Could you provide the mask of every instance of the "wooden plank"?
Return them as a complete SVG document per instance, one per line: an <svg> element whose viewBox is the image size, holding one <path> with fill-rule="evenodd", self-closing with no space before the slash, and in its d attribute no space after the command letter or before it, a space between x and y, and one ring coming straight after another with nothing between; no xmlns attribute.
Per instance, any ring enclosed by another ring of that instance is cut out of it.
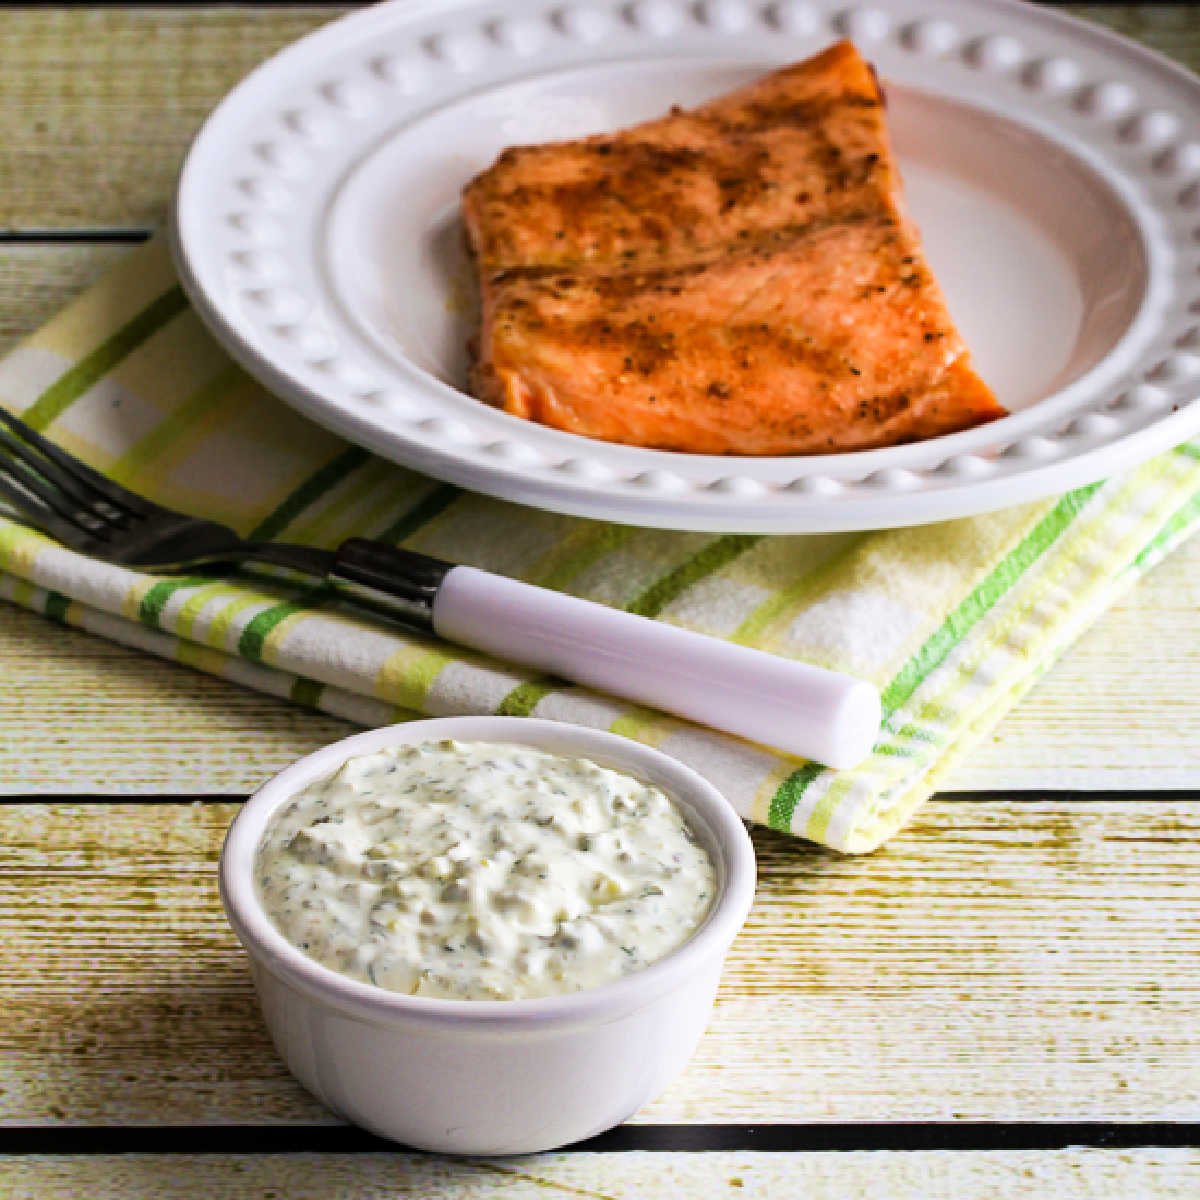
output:
<svg viewBox="0 0 1200 1200"><path fill-rule="evenodd" d="M843 859L778 835L757 831L761 883L752 916L731 954L713 1022L685 1076L637 1116L648 1123L862 1122L936 1120L1184 1121L1200 1119L1200 979L1195 966L1200 917L1200 801L1142 802L999 801L931 804L918 826L869 859ZM118 1125L328 1122L334 1119L287 1077L261 1028L244 962L219 909L214 876L220 838L233 806L110 804L11 804L0 806L0 1011L0 1124Z"/></svg>
<svg viewBox="0 0 1200 1200"><path fill-rule="evenodd" d="M357 726L53 623L36 614L0 602L0 777L0 794L73 792L248 793L292 760L358 730ZM147 713L155 714L148 730Z"/></svg>
<svg viewBox="0 0 1200 1200"><path fill-rule="evenodd" d="M1200 776L1200 538L1194 538L1138 582L1088 630L945 784L949 788L1183 788L1199 786Z"/></svg>
<svg viewBox="0 0 1200 1200"><path fill-rule="evenodd" d="M554 1195L612 1200L640 1200L644 1197L770 1197L774 1200L958 1200L962 1197L1034 1195L1065 1200L1090 1200L1094 1197L1193 1197L1200 1182L1200 1154L1190 1149L1098 1150L809 1154L675 1153L548 1154L510 1160L455 1160L414 1154L312 1155L105 1155L81 1157L51 1156L0 1159L0 1200L37 1195L40 1200L165 1195L184 1200L222 1195L286 1196L291 1200L323 1200L330 1196L376 1200L400 1196L464 1200L500 1196L513 1200L543 1200Z"/></svg>
<svg viewBox="0 0 1200 1200"><path fill-rule="evenodd" d="M0 26L0 78L4 79L5 102L0 112L0 227L15 230L136 227L161 224L177 170L190 140L216 102L245 74L273 52L345 11L345 6L247 8L180 6L158 8L33 8L6 12Z"/></svg>
<svg viewBox="0 0 1200 1200"><path fill-rule="evenodd" d="M212 107L236 81L275 50L345 11L345 5L302 7L175 7L24 9L6 11L0 26L0 68L5 100L0 115L0 227L16 230L147 226L161 223L176 170L191 137ZM1190 5L1066 5L1062 8L1136 37L1193 67L1200 64L1200 17Z"/></svg>

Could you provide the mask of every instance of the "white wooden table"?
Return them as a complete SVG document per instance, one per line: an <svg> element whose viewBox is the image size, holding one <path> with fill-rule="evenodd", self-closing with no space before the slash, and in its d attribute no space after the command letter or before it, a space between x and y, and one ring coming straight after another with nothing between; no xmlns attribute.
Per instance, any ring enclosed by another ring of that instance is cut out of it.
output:
<svg viewBox="0 0 1200 1200"><path fill-rule="evenodd" d="M213 869L220 838L240 798L286 761L349 731L344 724L91 638L6 606L0 615L0 1197L147 1196L767 1196L778 1197L1193 1196L1200 1191L1200 789L1200 543L1163 564L1089 632L908 830L870 859L847 859L759 830L759 899L729 963L713 1022L686 1076L626 1126L588 1146L514 1161L464 1162L401 1152L341 1124L294 1083L275 1057L258 1018L243 958L219 911ZM230 84L266 54L342 10L330 7L0 9L0 352L160 224L174 172L191 131ZM1183 4L1068 6L1200 66L1200 10Z"/></svg>

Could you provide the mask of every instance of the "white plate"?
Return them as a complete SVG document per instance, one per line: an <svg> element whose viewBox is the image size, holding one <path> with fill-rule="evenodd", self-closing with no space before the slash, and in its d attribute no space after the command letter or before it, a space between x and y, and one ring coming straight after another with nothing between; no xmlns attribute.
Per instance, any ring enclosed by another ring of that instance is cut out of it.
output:
<svg viewBox="0 0 1200 1200"><path fill-rule="evenodd" d="M1200 81L1158 56L1091 26L1010 0L896 0L880 8L746 0L607 2L546 6L511 0L395 0L335 22L270 59L222 101L196 139L182 171L174 209L173 246L185 289L216 335L255 376L308 415L383 456L469 488L545 508L623 522L697 530L808 532L918 524L1030 500L1104 477L1200 432ZM689 455L614 445L541 427L489 408L464 393L465 347L476 317L457 208L461 185L506 146L615 128L717 94L777 65L805 57L842 35L850 35L881 72L910 207L959 327L1010 416L982 428L910 445L844 455L760 458Z"/></svg>

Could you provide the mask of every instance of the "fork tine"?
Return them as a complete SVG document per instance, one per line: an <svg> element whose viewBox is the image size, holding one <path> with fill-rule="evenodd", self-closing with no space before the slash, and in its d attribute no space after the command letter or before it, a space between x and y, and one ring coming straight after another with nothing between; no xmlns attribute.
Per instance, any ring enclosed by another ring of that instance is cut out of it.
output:
<svg viewBox="0 0 1200 1200"><path fill-rule="evenodd" d="M61 489L68 497L92 512L98 517L123 527L128 526L133 518L93 490L85 482L70 474L26 443L16 439L0 428L0 449L7 450L12 456L12 461L21 463ZM6 461L0 452L0 470Z"/></svg>
<svg viewBox="0 0 1200 1200"><path fill-rule="evenodd" d="M4 426L72 477L89 485L109 502L139 515L146 516L162 511L160 507L115 483L41 435L26 423L0 406L0 426Z"/></svg>
<svg viewBox="0 0 1200 1200"><path fill-rule="evenodd" d="M0 474L0 497L6 498L25 519L63 544L76 549L87 549L91 538L78 527L64 519L34 496Z"/></svg>
<svg viewBox="0 0 1200 1200"><path fill-rule="evenodd" d="M52 483L32 469L22 460L0 458L0 478L8 483L10 488L19 488L37 498L44 507L52 511L75 528L80 533L104 541L108 540L114 528L85 504L79 504L70 496L65 494ZM15 503L20 504L10 489L6 494Z"/></svg>

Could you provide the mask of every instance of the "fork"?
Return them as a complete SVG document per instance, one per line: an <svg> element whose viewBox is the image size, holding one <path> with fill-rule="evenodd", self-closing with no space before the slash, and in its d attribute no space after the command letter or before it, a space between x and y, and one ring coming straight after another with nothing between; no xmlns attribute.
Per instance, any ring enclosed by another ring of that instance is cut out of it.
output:
<svg viewBox="0 0 1200 1200"><path fill-rule="evenodd" d="M0 494L23 519L74 551L114 564L168 573L207 567L226 572L245 562L268 563L316 579L350 602L417 630L562 679L576 682L841 769L856 765L868 754L881 725L879 692L866 681L721 640L578 598L368 539L350 538L332 551L285 543L246 541L225 525L170 510L130 491L77 459L0 407Z"/></svg>

